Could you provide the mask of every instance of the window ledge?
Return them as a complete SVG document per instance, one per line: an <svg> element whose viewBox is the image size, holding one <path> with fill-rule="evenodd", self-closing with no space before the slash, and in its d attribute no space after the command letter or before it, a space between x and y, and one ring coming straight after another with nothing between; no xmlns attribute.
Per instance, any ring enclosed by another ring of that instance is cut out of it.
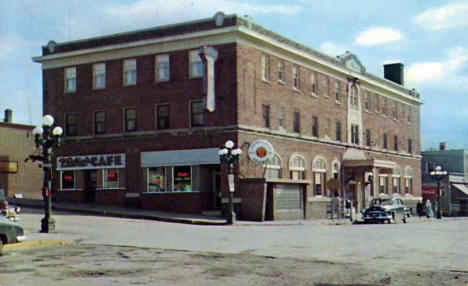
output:
<svg viewBox="0 0 468 286"><path fill-rule="evenodd" d="M319 97L316 93L312 92L311 91L311 96L318 98Z"/></svg>
<svg viewBox="0 0 468 286"><path fill-rule="evenodd" d="M123 87L131 87L136 86L136 83L129 83L127 84L123 84Z"/></svg>
<svg viewBox="0 0 468 286"><path fill-rule="evenodd" d="M297 93L301 93L303 92L299 89L295 87L293 87L292 90Z"/></svg>
<svg viewBox="0 0 468 286"><path fill-rule="evenodd" d="M264 82L270 84L271 83L269 79L266 79L262 78L262 82Z"/></svg>
<svg viewBox="0 0 468 286"><path fill-rule="evenodd" d="M329 98L331 97L327 94L323 94L324 97Z"/></svg>
<svg viewBox="0 0 468 286"><path fill-rule="evenodd" d="M372 112L367 109L365 109L365 112L371 114Z"/></svg>
<svg viewBox="0 0 468 286"><path fill-rule="evenodd" d="M168 82L171 80L169 79L158 79L154 82L157 83L163 83Z"/></svg>
<svg viewBox="0 0 468 286"><path fill-rule="evenodd" d="M342 105L342 102L337 100L335 100L335 103L339 105Z"/></svg>
<svg viewBox="0 0 468 286"><path fill-rule="evenodd" d="M280 79L278 79L278 83L282 85L285 85L286 84L285 81L284 81Z"/></svg>
<svg viewBox="0 0 468 286"><path fill-rule="evenodd" d="M104 90L107 88L105 87L93 87L94 92L95 91Z"/></svg>
<svg viewBox="0 0 468 286"><path fill-rule="evenodd" d="M83 191L83 189L81 188L74 188L70 189L60 189L57 191Z"/></svg>
<svg viewBox="0 0 468 286"><path fill-rule="evenodd" d="M94 190L99 191L119 191L124 190L127 188L118 187L116 188L97 188Z"/></svg>

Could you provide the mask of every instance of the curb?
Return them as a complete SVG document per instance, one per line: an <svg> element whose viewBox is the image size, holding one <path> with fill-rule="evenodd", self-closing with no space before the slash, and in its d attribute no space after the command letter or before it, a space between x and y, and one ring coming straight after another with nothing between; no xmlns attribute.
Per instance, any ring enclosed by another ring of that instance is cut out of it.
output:
<svg viewBox="0 0 468 286"><path fill-rule="evenodd" d="M40 241L23 242L19 243L9 244L3 246L3 251L6 252L13 250L21 249L36 248L43 247L60 246L71 245L73 241L59 240L38 240Z"/></svg>

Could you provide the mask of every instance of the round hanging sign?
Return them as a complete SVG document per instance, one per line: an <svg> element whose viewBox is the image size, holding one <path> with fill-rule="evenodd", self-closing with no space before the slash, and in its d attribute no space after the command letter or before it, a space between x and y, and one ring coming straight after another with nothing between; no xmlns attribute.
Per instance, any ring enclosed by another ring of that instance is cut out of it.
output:
<svg viewBox="0 0 468 286"><path fill-rule="evenodd" d="M249 157L252 162L258 165L262 165L267 163L273 158L274 150L272 144L266 140L260 139L252 142L249 147L248 152Z"/></svg>

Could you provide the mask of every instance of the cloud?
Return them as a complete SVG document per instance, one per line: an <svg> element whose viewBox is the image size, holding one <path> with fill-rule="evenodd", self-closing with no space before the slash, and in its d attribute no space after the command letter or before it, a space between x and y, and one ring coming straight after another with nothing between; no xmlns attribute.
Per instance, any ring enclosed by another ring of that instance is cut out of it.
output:
<svg viewBox="0 0 468 286"><path fill-rule="evenodd" d="M462 69L468 65L468 51L462 48L457 47L448 51L447 54L446 59L442 61L424 62L418 62L411 64L408 68L406 73L408 82L415 84L423 84L421 85L429 84L433 85L462 86L468 87L468 76L465 76L461 73Z"/></svg>
<svg viewBox="0 0 468 286"><path fill-rule="evenodd" d="M451 4L437 8L430 9L420 13L412 20L423 28L427 30L442 30L459 27L466 26L468 25L468 2L458 2L460 3Z"/></svg>
<svg viewBox="0 0 468 286"><path fill-rule="evenodd" d="M341 55L345 53L347 49L343 46L334 42L329 41L325 41L327 42L323 42L319 47L319 50L324 53L332 56L336 56Z"/></svg>
<svg viewBox="0 0 468 286"><path fill-rule="evenodd" d="M381 27L373 27L359 33L357 37L354 42L355 45L362 46L372 46L384 44L401 40L403 37L401 33L397 30L391 28Z"/></svg>

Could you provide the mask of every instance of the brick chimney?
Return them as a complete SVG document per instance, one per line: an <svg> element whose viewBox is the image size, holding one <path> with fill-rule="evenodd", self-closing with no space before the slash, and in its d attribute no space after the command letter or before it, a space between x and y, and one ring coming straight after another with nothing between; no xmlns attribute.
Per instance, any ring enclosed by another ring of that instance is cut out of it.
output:
<svg viewBox="0 0 468 286"><path fill-rule="evenodd" d="M403 86L404 84L404 65L401 63L394 63L392 64L388 64L384 65L384 78L394 82Z"/></svg>
<svg viewBox="0 0 468 286"><path fill-rule="evenodd" d="M4 122L7 123L12 123L12 110L8 109L6 109L5 112Z"/></svg>

